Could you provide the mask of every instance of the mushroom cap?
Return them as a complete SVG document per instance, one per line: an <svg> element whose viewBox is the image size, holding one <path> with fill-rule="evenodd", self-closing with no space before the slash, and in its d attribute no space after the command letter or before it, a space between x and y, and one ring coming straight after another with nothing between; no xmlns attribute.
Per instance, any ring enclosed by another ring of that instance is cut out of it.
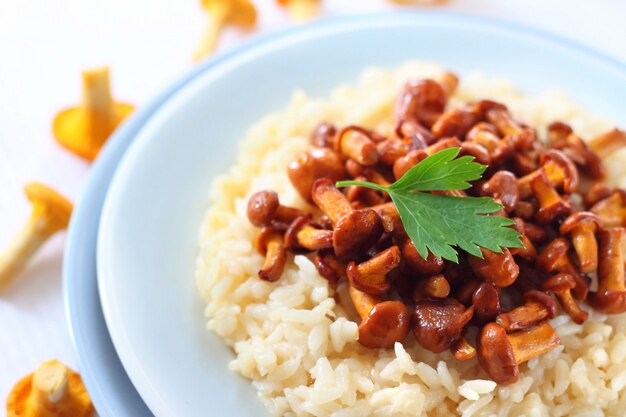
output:
<svg viewBox="0 0 626 417"><path fill-rule="evenodd" d="M506 331L504 328L495 323L489 323L482 328L477 339L478 360L482 368L492 380L499 384L507 385L516 382L519 378L519 368L511 345L508 339Z"/></svg>
<svg viewBox="0 0 626 417"><path fill-rule="evenodd" d="M374 210L368 209L351 211L345 215L336 223L333 235L333 245L336 255L340 258L357 258L363 256L373 245L377 243L383 232L383 226L381 218Z"/></svg>
<svg viewBox="0 0 626 417"><path fill-rule="evenodd" d="M410 314L408 309L402 302L396 301L383 301L375 305L370 311L367 317L363 319L359 325L359 342L364 346L370 348L387 348L392 347L396 342L400 342L404 340L408 334L410 321Z"/></svg>
<svg viewBox="0 0 626 417"><path fill-rule="evenodd" d="M567 255L571 245L567 239L560 237L555 239L546 246L537 257L536 265L542 270L546 272L553 272L556 268L562 264L564 260L563 257Z"/></svg>
<svg viewBox="0 0 626 417"><path fill-rule="evenodd" d="M603 290L605 291L590 292L586 301L595 310L607 314L617 314L626 312L626 291Z"/></svg>
<svg viewBox="0 0 626 417"><path fill-rule="evenodd" d="M542 291L534 290L530 290L523 295L525 302L535 302L545 307L548 314L546 318L551 319L556 316L558 310L558 306L554 298Z"/></svg>
<svg viewBox="0 0 626 417"><path fill-rule="evenodd" d="M590 209L590 211L596 214L600 220L602 226L609 228L622 226L626 225L626 194L620 189L614 191L611 195L595 203Z"/></svg>
<svg viewBox="0 0 626 417"><path fill-rule="evenodd" d="M201 0L201 4L204 9L210 13L214 12L217 9L225 9L226 19L230 24L245 27L251 27L256 23L257 15L256 9L250 1L246 0Z"/></svg>
<svg viewBox="0 0 626 417"><path fill-rule="evenodd" d="M543 284L543 289L546 291L561 292L573 289L576 285L576 281L572 275L567 273L560 273L553 276L546 280Z"/></svg>
<svg viewBox="0 0 626 417"><path fill-rule="evenodd" d="M288 164L288 177L293 185L302 197L311 203L311 189L315 181L321 178L328 178L333 184L337 181L344 179L345 175L344 165L336 153L330 149L326 148L315 148L302 153L293 161Z"/></svg>
<svg viewBox="0 0 626 417"><path fill-rule="evenodd" d="M72 203L50 187L41 183L34 182L28 184L24 187L24 191L27 197L34 207L33 215L39 216L43 216L47 219L46 226L52 232L63 229L67 227L72 213L73 207Z"/></svg>
<svg viewBox="0 0 626 417"><path fill-rule="evenodd" d="M496 286L489 282L482 282L474 291L472 297L472 304L474 308L474 315L479 322L483 323L495 320L496 316L501 313L500 298L500 292Z"/></svg>
<svg viewBox="0 0 626 417"><path fill-rule="evenodd" d="M544 165L549 162L555 163L564 172L564 179L563 188L566 193L572 193L577 191L579 184L579 178L578 171L571 159L562 152L556 149L549 149L540 156L540 164Z"/></svg>
<svg viewBox="0 0 626 417"><path fill-rule="evenodd" d="M95 159L104 143L113 131L134 109L133 105L126 103L117 102L113 103L114 109L114 118L110 122L109 126L104 126L100 129L94 129L87 113L83 107L74 107L66 109L57 114L53 122L53 134L58 143L70 151L83 158L92 161Z"/></svg>
<svg viewBox="0 0 626 417"><path fill-rule="evenodd" d="M564 220L559 229L560 234L564 235L568 234L577 227L582 224L585 224L594 229L594 231L598 229L600 225L600 222L598 216L591 212L585 211L577 212L571 214Z"/></svg>
<svg viewBox="0 0 626 417"><path fill-rule="evenodd" d="M470 141L465 141L461 143L461 156L468 155L474 157L476 162L480 164L487 165L491 164L491 156L488 150L483 146L477 143Z"/></svg>
<svg viewBox="0 0 626 417"><path fill-rule="evenodd" d="M424 79L407 82L397 97L394 107L394 119L398 120L413 119L426 126L430 127L444 110L447 100L447 95L445 91L439 83L431 79Z"/></svg>
<svg viewBox="0 0 626 417"><path fill-rule="evenodd" d="M310 136L310 140L312 145L318 147L324 147L331 148L333 147L334 137L336 136L337 130L335 126L331 123L327 122L322 122L313 129Z"/></svg>
<svg viewBox="0 0 626 417"><path fill-rule="evenodd" d="M407 266L415 273L426 275L431 275L440 273L444 268L444 262L442 258L436 257L429 251L427 259L422 258L415 247L413 243L410 239L406 239L402 246L402 256Z"/></svg>
<svg viewBox="0 0 626 417"><path fill-rule="evenodd" d="M519 197L518 182L516 176L508 171L502 170L497 172L486 182L482 186L480 192L481 196L491 196L500 200L508 213L514 210L517 204Z"/></svg>
<svg viewBox="0 0 626 417"><path fill-rule="evenodd" d="M465 136L470 129L480 120L480 115L470 109L465 109L457 108L442 114L433 125L431 130L437 138L448 137L457 137L461 138Z"/></svg>
<svg viewBox="0 0 626 417"><path fill-rule="evenodd" d="M14 387L7 398L7 417L87 417L93 415L94 409L80 376L56 360L45 361L34 373L21 379ZM57 401L51 403L49 396L60 396ZM37 393L44 394L47 398L38 398Z"/></svg>
<svg viewBox="0 0 626 417"><path fill-rule="evenodd" d="M473 272L480 278L486 281L492 282L499 287L505 287L513 284L519 275L519 267L510 251L506 248L502 248L502 253L498 253L481 247L482 259L472 255L468 256L468 262Z"/></svg>
<svg viewBox="0 0 626 417"><path fill-rule="evenodd" d="M457 340L461 338L463 328L471 319L474 311L473 307L467 308L456 300L452 298L442 299L432 299L426 298L416 302L413 314L413 331L417 341L426 349L438 354L448 349Z"/></svg>
<svg viewBox="0 0 626 417"><path fill-rule="evenodd" d="M278 195L275 191L264 190L256 193L251 196L248 202L247 211L248 218L254 226L261 227L269 225L273 220L280 205Z"/></svg>

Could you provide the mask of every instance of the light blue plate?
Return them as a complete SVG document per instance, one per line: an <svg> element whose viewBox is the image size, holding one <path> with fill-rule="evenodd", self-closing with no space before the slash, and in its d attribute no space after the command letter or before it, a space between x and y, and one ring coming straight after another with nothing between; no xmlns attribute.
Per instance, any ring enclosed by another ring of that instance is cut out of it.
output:
<svg viewBox="0 0 626 417"><path fill-rule="evenodd" d="M329 20L260 40L206 65L194 78L165 99L153 114L144 114L135 127L126 124L99 160L72 222L65 270L68 310L82 370L92 397L102 415L119 417L144 415L120 366L102 323L95 286L94 252L100 208L116 166L130 140L134 140L115 175L100 227L98 262L101 295L109 329L125 369L144 400L156 416L235 416L264 414L249 384L226 369L230 353L217 338L205 330L202 308L193 279L197 232L205 206L208 187L215 174L224 171L233 159L236 143L248 126L264 114L284 107L294 88L302 88L314 95L324 95L339 82L352 80L365 67L373 65L393 66L408 59L434 59L459 74L478 69L489 75L505 76L530 93L552 87L563 90L595 112L625 124L626 70L622 64L590 50L518 25L462 15L427 13L404 13Z"/></svg>

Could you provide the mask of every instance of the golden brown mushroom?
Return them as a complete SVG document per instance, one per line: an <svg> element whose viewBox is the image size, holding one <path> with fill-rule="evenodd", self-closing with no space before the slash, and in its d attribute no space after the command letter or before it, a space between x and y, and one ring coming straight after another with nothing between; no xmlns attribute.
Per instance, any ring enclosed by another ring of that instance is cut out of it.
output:
<svg viewBox="0 0 626 417"><path fill-rule="evenodd" d="M332 248L333 244L333 232L330 230L321 229L307 216L300 216L293 221L288 228L285 234L285 245L287 249L295 253Z"/></svg>
<svg viewBox="0 0 626 417"><path fill-rule="evenodd" d="M538 256L536 262L536 266L541 270L548 273L562 272L571 275L576 283L576 285L573 291L575 298L579 300L585 300L587 296L589 288L589 280L580 273L569 257L568 252L570 248L570 244L568 240L564 238L556 238L545 247Z"/></svg>
<svg viewBox="0 0 626 417"><path fill-rule="evenodd" d="M548 180L544 172L539 172L541 173L531 180L531 188L534 195L537 199L540 207L535 215L535 219L539 222L545 224L558 220L567 215L572 211L572 203L566 198L561 197L558 193L552 186Z"/></svg>
<svg viewBox="0 0 626 417"><path fill-rule="evenodd" d="M435 81L430 79L407 82L396 99L394 110L394 118L397 120L414 120L423 125L430 128L444 110L447 100L447 95L442 85Z"/></svg>
<svg viewBox="0 0 626 417"><path fill-rule="evenodd" d="M586 273L592 272L596 270L598 265L598 247L595 235L600 226L598 217L594 213L581 211L574 213L567 217L560 227L559 232L563 235L571 235L571 239L577 255L581 272Z"/></svg>
<svg viewBox="0 0 626 417"><path fill-rule="evenodd" d="M369 166L374 165L378 162L379 156L376 143L372 139L370 132L357 126L352 125L344 128L335 136L334 147L335 152L342 155L347 158L351 158L359 164L365 166Z"/></svg>
<svg viewBox="0 0 626 417"><path fill-rule="evenodd" d="M346 263L337 258L331 250L321 250L317 252L314 262L317 269L321 276L328 280L331 285L334 285L338 283L340 279L346 276Z"/></svg>
<svg viewBox="0 0 626 417"><path fill-rule="evenodd" d="M68 200L46 185L39 183L30 183L23 188L28 199L32 204L32 213L27 223L13 239L0 255L0 290L21 270L29 259L40 247L49 238L57 232L67 228L72 211L72 205Z"/></svg>
<svg viewBox="0 0 626 417"><path fill-rule="evenodd" d="M621 190L615 190L610 196L599 201L593 205L589 211L597 215L603 227L609 228L614 227L626 226L626 194Z"/></svg>
<svg viewBox="0 0 626 417"><path fill-rule="evenodd" d="M505 287L514 283L519 274L519 268L508 248L503 248L502 253L497 253L481 247L482 259L472 255L468 257L469 264L472 270L479 278L492 283L499 287Z"/></svg>
<svg viewBox="0 0 626 417"><path fill-rule="evenodd" d="M79 375L69 369L59 361L51 360L42 363L35 372L21 379L12 390L7 398L7 417L88 417L94 415L94 408Z"/></svg>
<svg viewBox="0 0 626 417"><path fill-rule="evenodd" d="M499 314L496 318L495 322L510 332L521 330L532 327L537 323L544 320L555 318L557 311L557 306L556 302L552 297L541 291L533 290L524 293L524 298L525 304L505 313Z"/></svg>
<svg viewBox="0 0 626 417"><path fill-rule="evenodd" d="M330 219L334 225L333 238L333 245L336 255L341 258L354 258L363 254L377 242L383 232L382 219L373 209L354 210L343 193L337 189L333 181L323 178L314 182L311 192L312 198L315 203Z"/></svg>
<svg viewBox="0 0 626 417"><path fill-rule="evenodd" d="M248 29L253 27L256 23L257 17L257 12L253 3L248 0L201 0L201 4L210 17L210 22L208 24L194 55L194 60L197 62L205 58L213 52L216 47L219 36L225 25L230 25Z"/></svg>
<svg viewBox="0 0 626 417"><path fill-rule="evenodd" d="M510 251L512 255L520 257L528 261L532 261L536 258L537 254L536 248L527 234L526 228L526 222L518 217L511 218L515 223L511 226L520 233L521 237L521 241L523 245L523 248L511 248Z"/></svg>
<svg viewBox="0 0 626 417"><path fill-rule="evenodd" d="M470 129L480 120L480 115L471 109L458 108L446 112L441 115L432 126L432 132L437 138L452 137L457 137L461 138L465 136Z"/></svg>
<svg viewBox="0 0 626 417"><path fill-rule="evenodd" d="M315 148L302 153L293 161L289 163L287 173L292 184L304 199L311 202L311 188L316 180L322 178L327 178L334 182L344 179L345 175L345 170L342 162L338 156L330 149L324 148Z"/></svg>
<svg viewBox="0 0 626 417"><path fill-rule="evenodd" d="M439 353L449 349L453 343L462 338L462 331L464 327L471 319L474 311L473 307L467 308L453 298L441 299L430 299L426 298L416 302L413 314L413 332L419 344L426 349L435 353Z"/></svg>
<svg viewBox="0 0 626 417"><path fill-rule="evenodd" d="M580 309L578 305L571 294L571 290L576 287L576 281L572 275L565 273L560 273L547 279L543 285L543 290L553 292L559 301L564 311L578 324L582 324L588 317L588 313Z"/></svg>
<svg viewBox="0 0 626 417"><path fill-rule="evenodd" d="M481 366L488 376L498 384L507 385L514 383L519 379L519 365L533 358L541 355L551 350L561 343L554 329L545 321L544 321L533 327L523 331L507 334L504 328L495 323L489 323L483 327L477 340L478 359Z"/></svg>
<svg viewBox="0 0 626 417"><path fill-rule="evenodd" d="M484 323L492 321L497 317L501 310L500 299L500 291L492 282L482 282L477 286L472 295L472 305L474 309L474 317L478 323Z"/></svg>
<svg viewBox="0 0 626 417"><path fill-rule="evenodd" d="M336 127L331 123L327 122L323 122L316 126L312 132L310 137L310 141L313 146L318 147L332 148L334 145L334 141L337 131Z"/></svg>
<svg viewBox="0 0 626 417"><path fill-rule="evenodd" d="M626 311L626 289L624 279L624 257L623 253L624 249L625 232L625 228L612 228L600 232L600 261L598 271L598 290L589 294L588 303L596 310L605 313L621 313Z"/></svg>
<svg viewBox="0 0 626 417"><path fill-rule="evenodd" d="M257 192L250 197L247 207L247 213L249 221L254 225L258 227L268 226L274 221L288 225L297 218L307 214L302 210L281 205L277 193L273 191L266 190Z"/></svg>
<svg viewBox="0 0 626 417"><path fill-rule="evenodd" d="M260 253L265 256L265 260L261 268L258 272L259 277L266 281L273 282L278 280L282 275L286 262L286 252L283 233L273 226L264 226L257 238L257 247Z"/></svg>
<svg viewBox="0 0 626 417"><path fill-rule="evenodd" d="M617 150L626 146L626 132L616 128L614 128L589 140L588 145L591 150L601 159L604 159Z"/></svg>
<svg viewBox="0 0 626 417"><path fill-rule="evenodd" d="M413 242L409 239L405 239L402 245L402 256L407 266L411 271L421 275L431 275L440 273L444 267L444 262L442 258L436 257L429 251L427 259L422 258L415 247Z"/></svg>
<svg viewBox="0 0 626 417"><path fill-rule="evenodd" d="M387 348L392 347L397 342L402 342L408 334L410 321L410 313L408 309L402 302L396 301L383 301L378 297L360 291L350 286L349 293L352 301L357 312L362 319L359 325L359 343L368 348Z"/></svg>
<svg viewBox="0 0 626 417"><path fill-rule="evenodd" d="M128 103L114 102L110 92L109 70L106 66L93 69L82 72L83 86L82 101L80 105L61 111L55 118L53 122L53 134L57 141L65 148L81 157L90 161L94 160L107 139L115 129L135 108Z"/></svg>
<svg viewBox="0 0 626 417"><path fill-rule="evenodd" d="M477 352L474 346L473 346L463 337L462 337L454 343L452 345L450 348L451 353L457 360L464 361L469 360L475 357Z"/></svg>
<svg viewBox="0 0 626 417"><path fill-rule="evenodd" d="M440 299L447 298L451 292L451 288L449 282L443 274L435 274L437 275L432 275L421 280L419 282L415 287L411 298L416 302L427 297Z"/></svg>
<svg viewBox="0 0 626 417"><path fill-rule="evenodd" d="M369 294L378 295L383 294L389 291L391 287L391 283L387 280L387 274L397 267L401 260L399 247L395 246L386 249L364 262L357 264L353 261L349 263L346 270L346 274L352 287Z"/></svg>
<svg viewBox="0 0 626 417"><path fill-rule="evenodd" d="M499 199L501 203L504 207L507 213L512 212L516 207L519 197L517 179L513 173L505 170L502 170L497 172L487 181L481 186L480 193L481 196L490 196L495 199Z"/></svg>

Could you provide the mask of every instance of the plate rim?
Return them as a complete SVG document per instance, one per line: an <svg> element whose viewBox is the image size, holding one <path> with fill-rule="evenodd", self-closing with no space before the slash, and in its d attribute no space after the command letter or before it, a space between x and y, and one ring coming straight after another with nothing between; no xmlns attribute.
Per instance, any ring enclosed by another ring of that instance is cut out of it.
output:
<svg viewBox="0 0 626 417"><path fill-rule="evenodd" d="M260 46L271 47L275 42L286 41L294 37L311 35L328 28L342 31L347 29L343 26L358 25L368 22L376 24L381 24L395 17L405 19L409 16L416 16L422 18L426 16L435 16L442 20L451 19L477 27L489 27L516 35L529 36L538 40L584 54L589 58L614 68L623 76L626 72L626 64L617 58L592 47L554 33L528 25L503 19L480 16L471 14L451 12L424 11L414 12L405 12L380 13L330 18L318 21L307 25L260 36L212 59L204 63L201 70L196 72L195 76L203 73L235 56L243 54ZM184 89L184 84L171 93L146 119L144 125L148 123L150 119L161 107ZM111 180L108 185L113 181L117 171L117 167L124 158L127 149L131 148L133 141L133 137L117 160L111 175ZM111 334L106 304L103 299L103 310L109 332ZM97 278L100 298L103 298L99 283L101 280ZM110 158L109 153L105 153L101 159ZM100 233L100 226L98 226L98 235L94 238L98 240ZM109 186L103 194L108 195ZM132 385L137 385L131 376ZM119 349L116 345L115 349L119 356ZM68 244L68 258L70 253ZM68 318L70 313L68 308Z"/></svg>

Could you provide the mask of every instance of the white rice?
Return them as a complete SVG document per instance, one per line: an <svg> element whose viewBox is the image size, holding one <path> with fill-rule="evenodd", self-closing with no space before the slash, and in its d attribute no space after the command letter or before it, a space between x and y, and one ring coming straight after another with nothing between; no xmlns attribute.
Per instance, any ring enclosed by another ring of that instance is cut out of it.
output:
<svg viewBox="0 0 626 417"><path fill-rule="evenodd" d="M436 77L442 72L436 64L412 62L393 70L374 68L365 70L357 84L338 86L327 99L311 98L300 92L295 93L289 105L283 112L269 115L253 126L241 144L237 160L228 172L216 179L211 190L211 204L201 229L196 279L198 287L207 304L208 327L219 335L236 352L229 368L251 379L269 413L274 416L322 416L345 417L378 416L568 416L585 417L626 415L626 315L602 315L590 310L590 320L579 326L563 314L552 321L562 341L562 346L521 366L521 380L509 386L498 386L489 380L475 360L459 363L448 353L434 354L421 348L411 334L403 344L387 350L367 350L357 342L358 318L350 303L345 287L340 286L336 294L319 274L310 259L302 255L290 257L282 278L276 283L264 282L256 276L264 258L254 248L253 242L258 231L245 217L248 195L265 188L277 191L283 204L307 208L286 177L286 167L297 153L307 148L309 132L321 121L331 121L340 126L353 123L389 132L389 118L395 96L404 82L411 78ZM535 126L545 135L545 125L554 120L567 121L581 136L588 137L613 127L608 121L588 114L561 93L547 92L535 97L522 96L505 80L489 80L476 74L463 78L451 105L477 98L490 98L507 104L514 116ZM617 162L621 157L617 155L606 163L614 183L626 185L626 166Z"/></svg>

